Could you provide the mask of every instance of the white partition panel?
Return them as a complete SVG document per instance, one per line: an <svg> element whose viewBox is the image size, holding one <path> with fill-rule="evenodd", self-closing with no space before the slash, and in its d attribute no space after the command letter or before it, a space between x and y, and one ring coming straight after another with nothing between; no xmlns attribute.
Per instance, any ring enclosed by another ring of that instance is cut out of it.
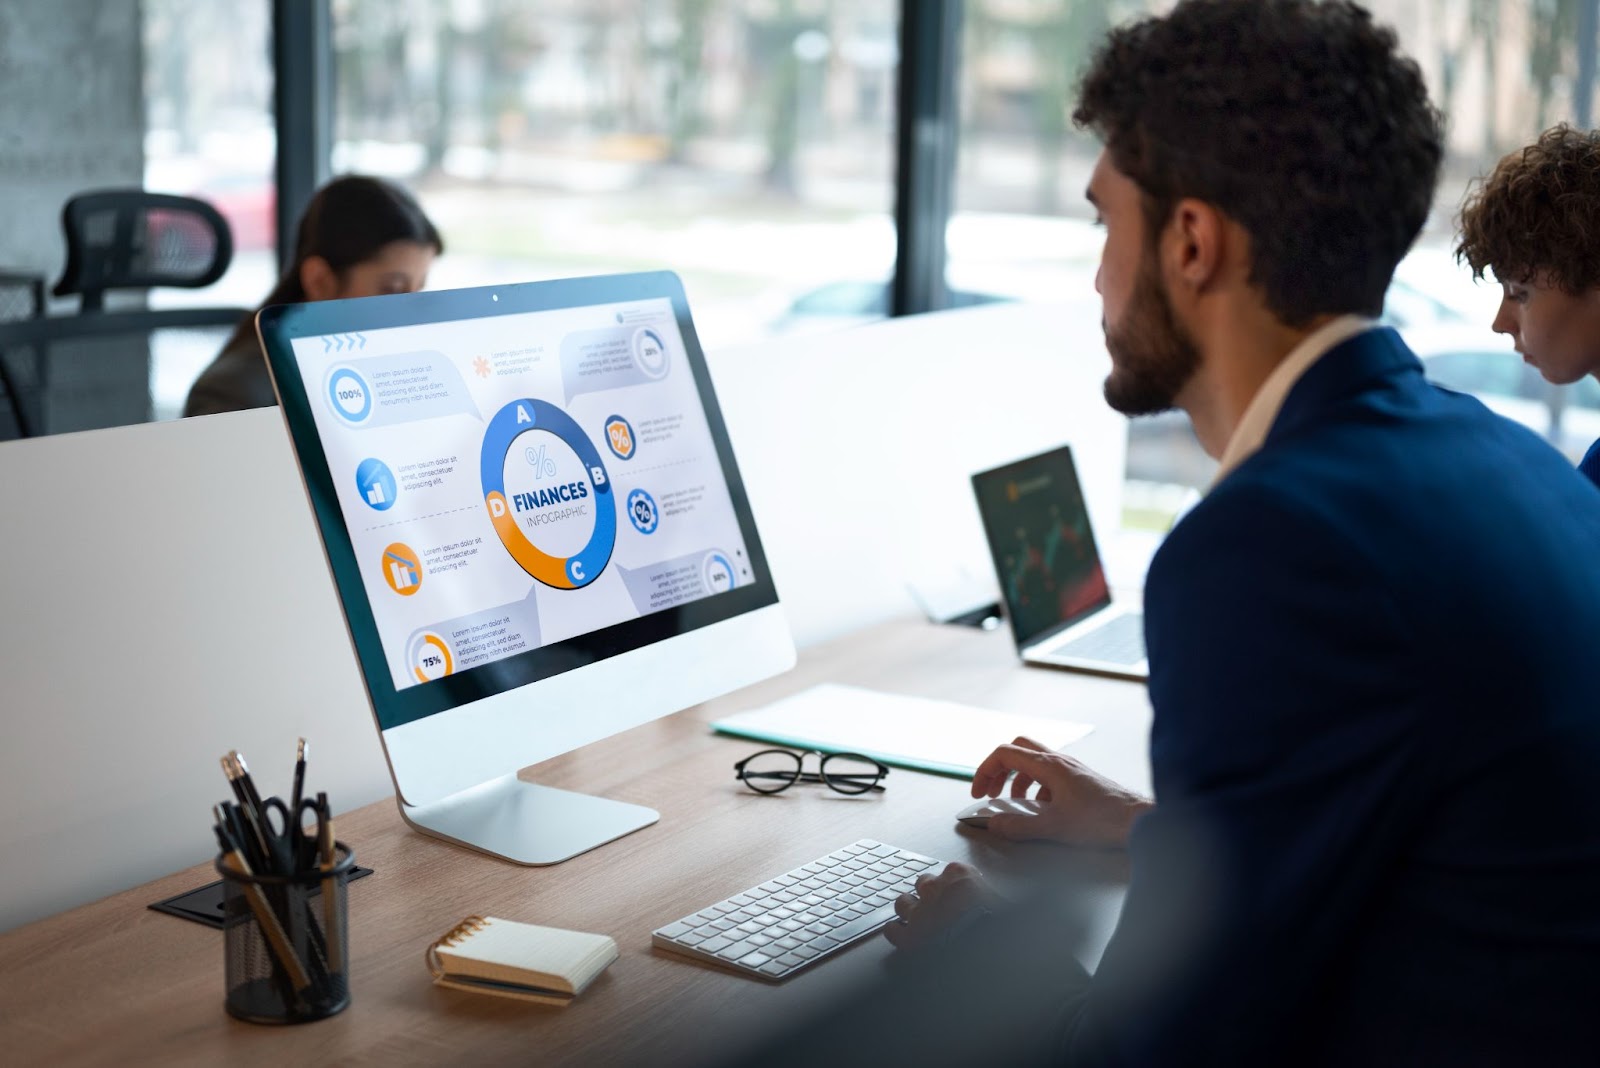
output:
<svg viewBox="0 0 1600 1068"><path fill-rule="evenodd" d="M969 481L971 473L1066 443L1072 444L1102 552L1120 527L1128 421L1105 406L1101 389L1110 365L1102 341L1099 300L1060 305L1005 304L899 319L829 334L789 338L710 353L709 362L737 458L798 646L917 609L905 586L929 587L964 569L993 587L992 568Z"/></svg>
<svg viewBox="0 0 1600 1068"><path fill-rule="evenodd" d="M0 680L5 742L0 757L0 929L96 898L213 855L209 805L231 797L218 760L231 747L244 753L264 793L286 791L299 735L311 741L307 787L326 790L341 811L380 798L392 790L331 583L280 418L274 409L58 436L0 444Z"/></svg>

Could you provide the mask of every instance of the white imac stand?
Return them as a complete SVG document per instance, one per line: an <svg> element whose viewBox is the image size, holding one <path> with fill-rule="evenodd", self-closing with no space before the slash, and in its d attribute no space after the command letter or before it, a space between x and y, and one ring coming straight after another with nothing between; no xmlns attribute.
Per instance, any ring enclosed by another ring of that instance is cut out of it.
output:
<svg viewBox="0 0 1600 1068"><path fill-rule="evenodd" d="M411 807L402 801L398 804L404 821L421 832L517 863L532 866L555 864L657 822L660 813L647 807L523 782L513 773L424 806Z"/></svg>
<svg viewBox="0 0 1600 1068"><path fill-rule="evenodd" d="M660 813L643 806L529 783L506 769L509 761L522 768L784 671L794 665L795 652L782 608L776 604L466 705L381 732L403 819L421 832L524 865L555 864L657 822Z"/></svg>

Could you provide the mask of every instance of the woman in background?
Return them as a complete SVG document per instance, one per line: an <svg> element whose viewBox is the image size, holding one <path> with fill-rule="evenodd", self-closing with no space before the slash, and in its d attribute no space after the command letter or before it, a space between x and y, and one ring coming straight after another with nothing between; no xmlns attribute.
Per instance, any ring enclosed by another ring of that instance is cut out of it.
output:
<svg viewBox="0 0 1600 1068"><path fill-rule="evenodd" d="M1502 302L1491 328L1514 339L1517 351L1551 383L1565 386L1591 374L1600 379L1600 131L1580 131L1564 124L1546 131L1535 143L1505 157L1470 195L1461 213L1457 257L1467 262L1478 280L1490 269L1502 286ZM1579 470L1600 487L1600 443L1596 441L1581 460Z"/></svg>
<svg viewBox="0 0 1600 1068"><path fill-rule="evenodd" d="M444 250L441 236L412 196L400 187L378 178L350 175L332 180L315 193L299 223L294 261L261 306L412 292L422 289L433 260ZM251 314L241 321L217 358L202 373L191 388L183 414L194 416L275 405L274 394Z"/></svg>

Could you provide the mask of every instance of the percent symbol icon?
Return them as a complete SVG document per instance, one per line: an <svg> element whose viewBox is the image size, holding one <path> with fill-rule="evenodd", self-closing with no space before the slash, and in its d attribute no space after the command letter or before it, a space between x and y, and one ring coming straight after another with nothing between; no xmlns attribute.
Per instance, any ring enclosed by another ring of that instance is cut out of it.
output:
<svg viewBox="0 0 1600 1068"><path fill-rule="evenodd" d="M535 468L535 479L548 476L555 477L557 472L555 461L546 456L546 448L543 444L536 449L529 446L525 451L525 457L528 463Z"/></svg>

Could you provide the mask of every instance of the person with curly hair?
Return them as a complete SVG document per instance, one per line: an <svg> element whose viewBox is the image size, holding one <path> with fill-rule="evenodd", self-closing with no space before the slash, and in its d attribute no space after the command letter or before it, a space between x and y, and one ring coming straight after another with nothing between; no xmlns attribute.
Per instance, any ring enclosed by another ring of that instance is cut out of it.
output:
<svg viewBox="0 0 1600 1068"><path fill-rule="evenodd" d="M1097 281L1111 366L1105 398L1130 416L1180 407L1221 469L1211 492L1175 525L1150 566L1145 591L1152 800L1024 738L998 748L977 768L972 796L1033 795L1039 810L992 817L986 835L1128 851L1129 883L1118 924L1092 978L1069 956L1070 941L1041 913L1021 923L973 867L953 863L898 900L888 939L921 963L826 1026L791 1035L767 1067L814 1056L817 1035L853 1063L1041 1063L1100 1065L1594 1064L1600 1043L1600 685L1600 496L1534 433L1426 380L1419 359L1378 319L1394 269L1426 221L1443 152L1442 119L1393 33L1347 0L1185 0L1111 32L1083 79L1074 119L1104 143L1087 190L1106 232Z"/></svg>
<svg viewBox="0 0 1600 1068"><path fill-rule="evenodd" d="M1502 287L1502 301L1491 328L1514 339L1517 351L1551 383L1564 386L1589 375L1600 379L1600 131L1582 131L1563 124L1544 132L1536 142L1505 157L1471 192L1460 213L1457 257L1469 265L1477 280L1491 270ZM1578 468L1600 487L1600 443L1591 445Z"/></svg>

